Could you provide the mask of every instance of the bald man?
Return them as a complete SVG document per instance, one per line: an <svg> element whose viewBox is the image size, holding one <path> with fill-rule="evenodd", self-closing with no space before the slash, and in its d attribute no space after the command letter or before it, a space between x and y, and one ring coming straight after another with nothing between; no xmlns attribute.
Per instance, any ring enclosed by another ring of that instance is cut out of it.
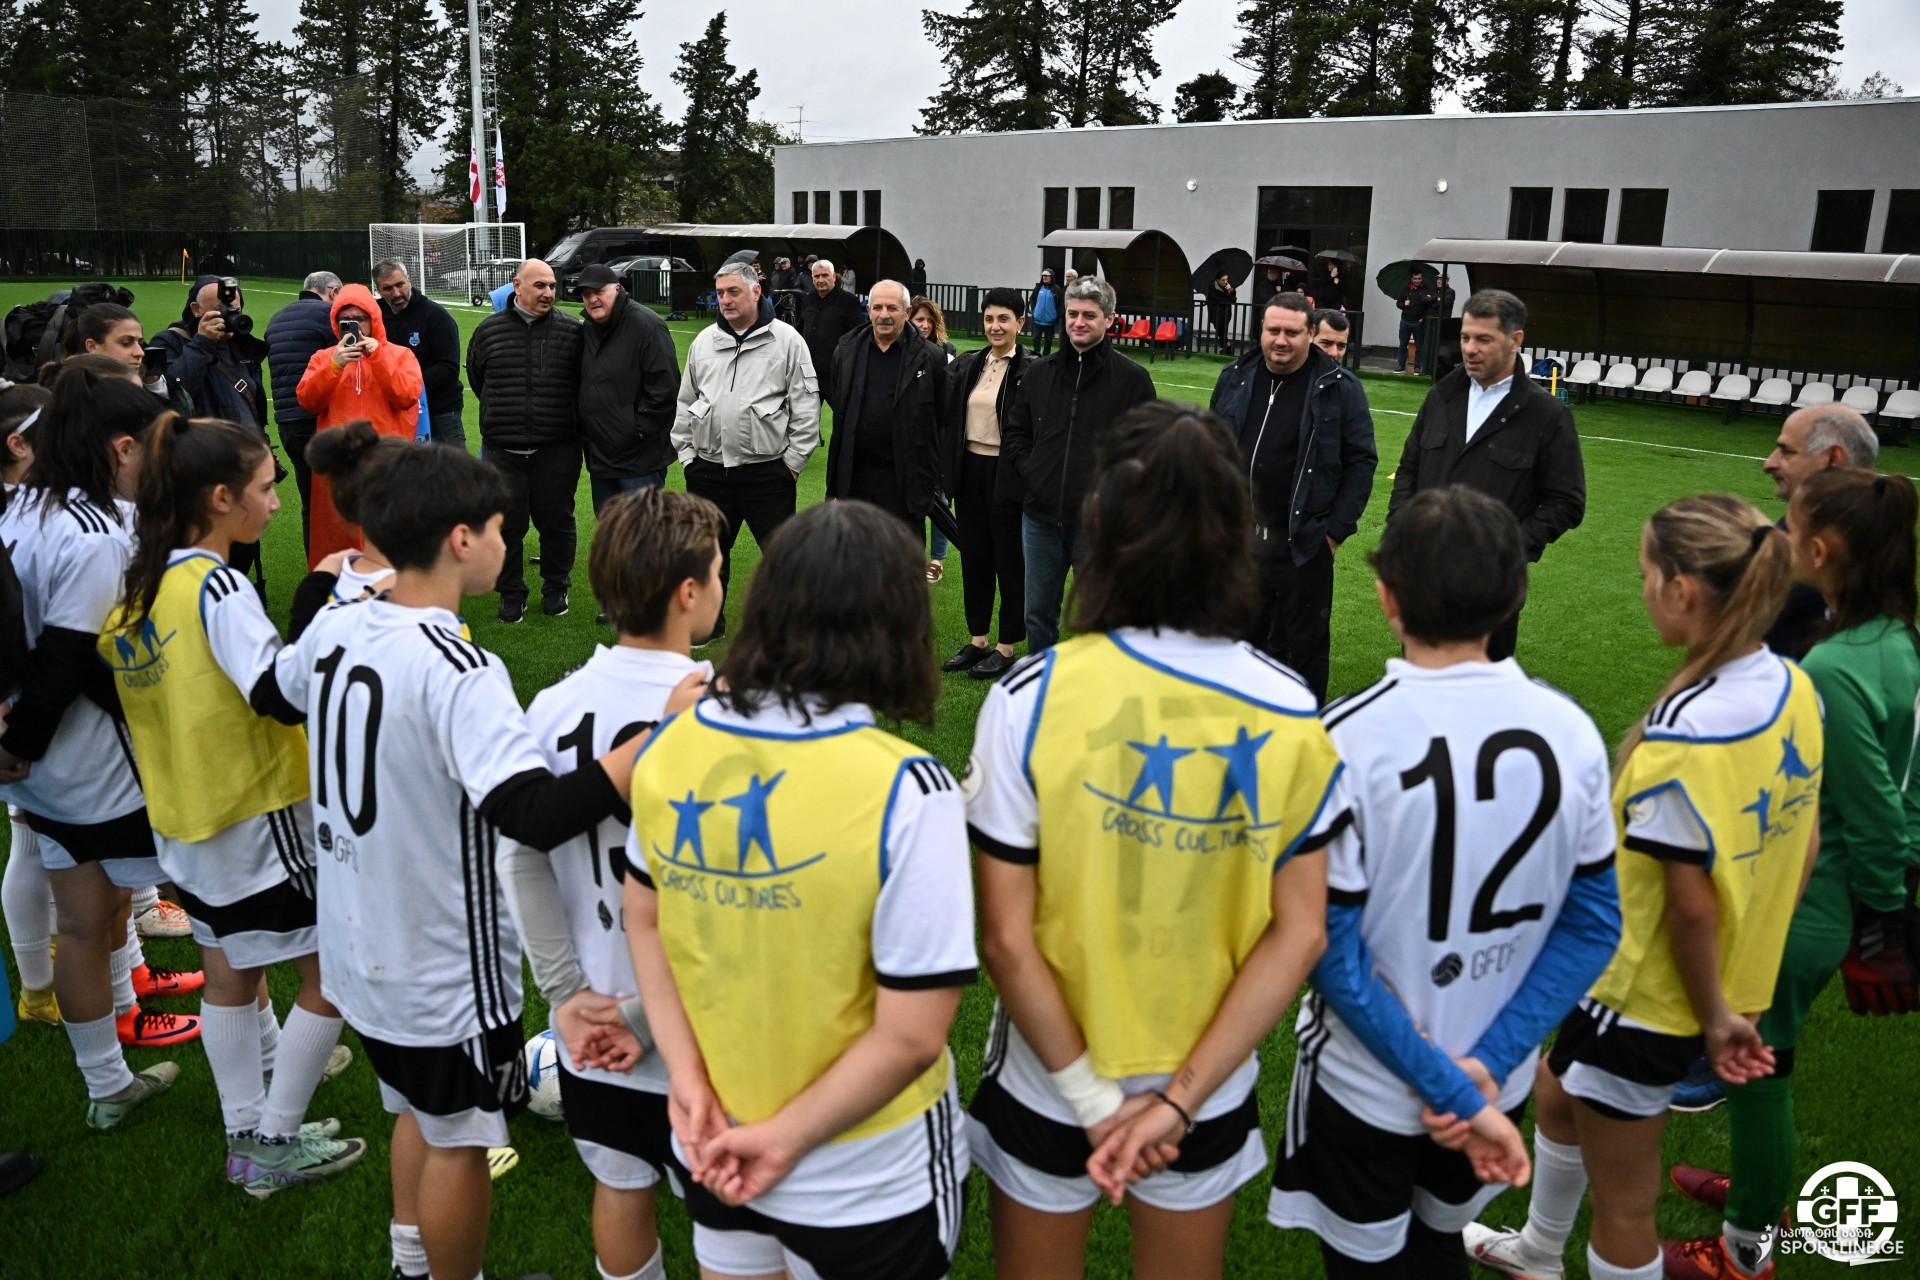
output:
<svg viewBox="0 0 1920 1280"><path fill-rule="evenodd" d="M1784 420L1772 452L1763 463L1763 469L1776 485L1776 496L1785 503L1808 477L1829 469L1850 467L1874 469L1880 443L1866 419L1854 409L1837 403L1796 410ZM1796 582L1766 642L1777 653L1798 661L1809 651L1827 611L1819 590ZM1787 521L1784 515L1778 523L1784 530Z"/></svg>
<svg viewBox="0 0 1920 1280"><path fill-rule="evenodd" d="M583 458L577 401L583 336L581 321L555 307L557 280L549 264L530 258L515 270L511 305L480 322L467 349L467 381L480 402L481 456L499 467L511 484L512 499L503 524L506 557L497 585L500 621L517 624L526 617L528 592L523 563L523 543L530 523L539 533L543 615L556 618L567 613L577 541L573 512Z"/></svg>
<svg viewBox="0 0 1920 1280"><path fill-rule="evenodd" d="M894 513L921 537L937 486L937 449L947 385L945 352L925 339L908 320L912 295L900 281L876 281L868 297L868 325L845 335L836 346L830 379L824 380L825 396L834 411L834 428L828 449L828 497L862 499Z"/></svg>

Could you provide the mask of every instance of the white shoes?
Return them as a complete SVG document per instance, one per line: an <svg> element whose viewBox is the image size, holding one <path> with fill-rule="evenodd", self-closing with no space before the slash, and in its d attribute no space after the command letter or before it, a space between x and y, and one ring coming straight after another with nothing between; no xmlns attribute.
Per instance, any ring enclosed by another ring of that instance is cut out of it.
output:
<svg viewBox="0 0 1920 1280"><path fill-rule="evenodd" d="M1463 1239L1468 1257L1483 1266L1521 1280L1563 1280L1564 1268L1558 1260L1541 1263L1523 1241L1519 1231L1493 1228L1474 1222L1466 1225L1463 1230Z"/></svg>

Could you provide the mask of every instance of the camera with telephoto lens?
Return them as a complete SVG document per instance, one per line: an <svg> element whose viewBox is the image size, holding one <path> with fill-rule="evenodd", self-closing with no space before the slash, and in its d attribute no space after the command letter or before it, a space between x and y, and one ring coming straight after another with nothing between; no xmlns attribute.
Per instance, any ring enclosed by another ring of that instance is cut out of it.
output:
<svg viewBox="0 0 1920 1280"><path fill-rule="evenodd" d="M239 336L251 335L254 320L243 312L237 303L240 297L240 282L234 277L224 277L219 281L218 288L219 314L228 334Z"/></svg>

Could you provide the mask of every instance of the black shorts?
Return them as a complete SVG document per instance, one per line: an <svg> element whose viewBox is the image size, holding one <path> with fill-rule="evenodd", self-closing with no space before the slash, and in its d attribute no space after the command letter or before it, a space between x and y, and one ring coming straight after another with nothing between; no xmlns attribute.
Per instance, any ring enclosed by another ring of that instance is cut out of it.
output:
<svg viewBox="0 0 1920 1280"><path fill-rule="evenodd" d="M1020 1103L993 1077L986 1077L976 1091L967 1113L984 1127L1003 1151L1031 1168L1054 1177L1079 1178L1087 1176L1087 1163L1093 1153L1085 1129L1041 1115ZM1242 1152L1248 1133L1260 1128L1256 1096L1251 1091L1239 1106L1216 1116L1201 1120L1179 1144L1179 1156L1167 1169L1177 1173L1204 1173L1230 1161Z"/></svg>
<svg viewBox="0 0 1920 1280"><path fill-rule="evenodd" d="M222 907L208 904L175 883L174 888L180 904L189 918L197 944L222 949L230 966L239 969L255 968L312 954L317 950L317 906L312 894L297 881L289 879Z"/></svg>
<svg viewBox="0 0 1920 1280"><path fill-rule="evenodd" d="M22 815L26 825L39 834L55 841L75 865L97 862L155 857L155 847L147 809L143 806L130 813L98 823L69 823L48 818L23 810Z"/></svg>
<svg viewBox="0 0 1920 1280"><path fill-rule="evenodd" d="M529 1098L521 1023L518 1018L455 1046L398 1046L361 1034L361 1042L381 1086L383 1104L390 1113L412 1112L430 1146L506 1146L506 1121L523 1110Z"/></svg>
<svg viewBox="0 0 1920 1280"><path fill-rule="evenodd" d="M776 1220L748 1208L724 1205L703 1186L686 1180L686 1204L689 1215L697 1225L715 1231L748 1233L775 1238L783 1249L804 1260L824 1280L940 1280L948 1275L953 1262L942 1235L939 1211L933 1201L901 1216L879 1222L846 1226L804 1226Z"/></svg>
<svg viewBox="0 0 1920 1280"><path fill-rule="evenodd" d="M1294 1100L1289 1100L1289 1129L1276 1160L1267 1216L1274 1225L1313 1231L1332 1251L1363 1262L1383 1262L1400 1255L1406 1245L1409 1222L1415 1215L1430 1229L1448 1234L1461 1231L1506 1186L1480 1183L1466 1155L1441 1147L1425 1134L1406 1135L1375 1128L1340 1104L1316 1081L1308 1084L1303 1124ZM1517 1125L1525 1112L1524 1103L1506 1114Z"/></svg>
<svg viewBox="0 0 1920 1280"><path fill-rule="evenodd" d="M562 1065L557 1076L565 1123L584 1161L599 1182L621 1189L644 1189L679 1167L672 1153L667 1096L581 1076Z"/></svg>
<svg viewBox="0 0 1920 1280"><path fill-rule="evenodd" d="M1641 1119L1666 1114L1675 1086L1681 1082L1704 1052L1704 1037L1671 1035L1632 1024L1598 1001L1587 997L1564 1019L1547 1059L1548 1068L1567 1092L1598 1113L1620 1121Z"/></svg>

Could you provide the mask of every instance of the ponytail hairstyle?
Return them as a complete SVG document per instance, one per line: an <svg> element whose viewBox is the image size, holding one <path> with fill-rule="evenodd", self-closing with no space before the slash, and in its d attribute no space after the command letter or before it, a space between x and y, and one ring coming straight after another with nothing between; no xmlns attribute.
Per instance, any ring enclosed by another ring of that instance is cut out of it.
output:
<svg viewBox="0 0 1920 1280"><path fill-rule="evenodd" d="M1827 637L1886 616L1912 630L1916 613L1916 490L1906 475L1878 475L1861 469L1835 468L1809 477L1793 495L1790 518L1797 531L1809 536L1828 531L1839 536L1834 551L1843 572L1829 604L1829 616L1824 633Z"/></svg>
<svg viewBox="0 0 1920 1280"><path fill-rule="evenodd" d="M208 504L214 489L225 484L236 495L243 491L269 451L261 432L221 419L190 419L169 410L155 422L145 442L137 496L136 547L127 571L125 592L127 621L134 625L149 615L173 551L198 541L210 528Z"/></svg>
<svg viewBox="0 0 1920 1280"><path fill-rule="evenodd" d="M397 452L412 449L415 445L399 439L380 436L368 421L360 420L317 433L306 449L306 459L313 472L328 477L333 506L342 518L355 525L361 524L360 508L362 493L375 470Z"/></svg>
<svg viewBox="0 0 1920 1280"><path fill-rule="evenodd" d="M1116 422L1102 445L1092 487L1080 516L1088 553L1075 575L1073 627L1080 632L1109 631L1124 627L1175 628L1201 635L1238 639L1247 632L1258 612L1258 579L1253 555L1251 499L1240 454L1228 425L1213 413L1165 401L1152 401L1133 408Z"/></svg>
<svg viewBox="0 0 1920 1280"><path fill-rule="evenodd" d="M1688 649L1685 661L1658 693L1655 704L1699 682L1705 675L1759 645L1781 611L1791 580L1791 550L1788 538L1748 501L1732 495L1714 494L1682 498L1655 513L1643 531L1642 550L1663 580L1689 575L1697 580L1716 610L1708 634ZM1621 767L1644 738L1644 717L1629 730L1616 757Z"/></svg>
<svg viewBox="0 0 1920 1280"><path fill-rule="evenodd" d="M86 307L68 327L65 340L69 357L86 354L86 342L104 343L113 329L123 322L139 320L131 310L117 303L103 302Z"/></svg>
<svg viewBox="0 0 1920 1280"><path fill-rule="evenodd" d="M85 365L67 368L60 375L47 405L33 429L34 461L23 482L25 488L38 491L43 502L43 519L54 503L71 509L75 491L110 518L119 521L115 482L117 468L114 447L121 438L141 439L158 413L157 401L117 362L111 362L121 376L104 376ZM95 359L83 356L75 361Z"/></svg>

